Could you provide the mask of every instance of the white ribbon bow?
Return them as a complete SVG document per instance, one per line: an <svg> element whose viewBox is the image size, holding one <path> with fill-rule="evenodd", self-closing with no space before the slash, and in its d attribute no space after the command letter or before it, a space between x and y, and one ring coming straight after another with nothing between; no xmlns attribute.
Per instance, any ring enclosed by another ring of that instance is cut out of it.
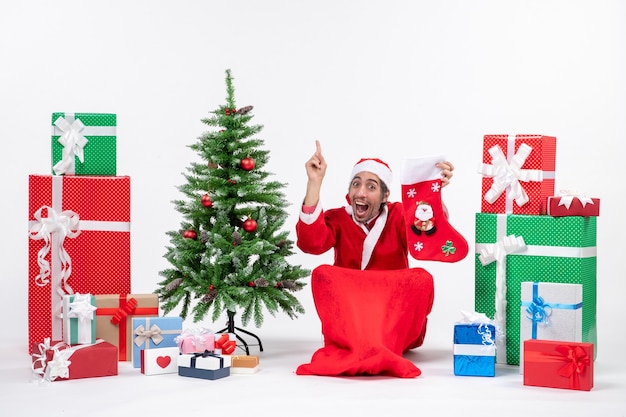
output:
<svg viewBox="0 0 626 417"><path fill-rule="evenodd" d="M203 328L189 328L184 330L181 334L175 337L174 340L178 347L181 348L183 343L186 338L192 338L190 341L193 345L194 348L201 348L205 346L208 341L215 339L215 335L213 331L209 329Z"/></svg>
<svg viewBox="0 0 626 417"><path fill-rule="evenodd" d="M80 233L78 214L70 210L66 210L58 213L52 208L47 206L43 206L34 213L34 217L37 222L32 224L30 228L30 238L34 240L44 240L44 246L39 250L37 259L40 271L35 280L37 285L44 286L50 282L50 278L51 271L49 262L45 259L52 247L52 232L59 238L56 242L58 254L61 263L62 283L70 295L73 291L66 284L68 279L71 274L71 259L64 247L63 244L66 237L73 238L77 237ZM43 217L42 213L45 208L47 211L47 217Z"/></svg>
<svg viewBox="0 0 626 417"><path fill-rule="evenodd" d="M100 338L93 344L85 344L74 346L70 346L64 342L60 342L51 347L50 342L50 338L45 338L43 343L38 344L39 353L33 353L32 355L35 359L32 363L31 367L34 373L43 376L41 382L51 382L58 378L69 378L71 361L69 359L76 351L103 342ZM53 356L51 360L47 361L46 351L53 350ZM41 364L41 367L36 368L37 364ZM60 349L64 347L66 349Z"/></svg>
<svg viewBox="0 0 626 417"><path fill-rule="evenodd" d="M91 294L83 294L75 293L73 300L69 305L69 310L67 313L69 318L76 318L82 323L89 322L93 320L94 312L97 308L91 304Z"/></svg>
<svg viewBox="0 0 626 417"><path fill-rule="evenodd" d="M494 244L490 245L480 251L479 260L483 266L496 262L496 276L495 309L494 320L497 331L496 342L498 352L501 356L505 354L506 318L506 294L507 290L506 285L506 256L509 254L519 252L527 248L524 239L520 236L510 235L503 237Z"/></svg>
<svg viewBox="0 0 626 417"><path fill-rule="evenodd" d="M487 317L484 313L472 312L461 311L462 317L458 323L463 324L475 324L479 325L477 332L481 334L482 340L482 345L491 345L496 343L496 341L491 333L490 329L485 325L490 324L494 325L496 332L495 339L499 338L503 338L504 336L497 324L492 320Z"/></svg>
<svg viewBox="0 0 626 417"><path fill-rule="evenodd" d="M54 165L53 169L56 175L62 175L67 173L74 174L75 157L78 157L81 163L84 162L84 148L88 141L82 133L85 126L79 119L75 119L71 124L61 116L53 123L63 132L57 141L63 145L62 158L58 163Z"/></svg>
<svg viewBox="0 0 626 417"><path fill-rule="evenodd" d="M58 378L69 378L69 367L71 363L69 358L74 352L69 346L63 342L58 343L52 347L50 344L50 338L45 338L43 343L38 344L39 353L33 353L32 357L36 358L32 364L32 368L35 374L43 376L42 382L51 382ZM53 351L53 356L51 360L47 361L46 353L49 349ZM63 350L59 349L64 346L68 347ZM37 368L35 366L40 363L41 367Z"/></svg>
<svg viewBox="0 0 626 417"><path fill-rule="evenodd" d="M520 251L526 248L525 240L520 236L510 235L503 237L494 244L480 250L479 259L484 267L485 266L495 261L498 266L504 264L506 255Z"/></svg>
<svg viewBox="0 0 626 417"><path fill-rule="evenodd" d="M37 353L33 350L32 356L34 359L31 365L33 372L43 376L46 363L46 351L51 349L50 344L50 338L45 338L43 342L38 344L37 348L40 353ZM43 365L39 368L36 368L37 363Z"/></svg>
<svg viewBox="0 0 626 417"><path fill-rule="evenodd" d="M492 186L485 194L484 198L488 203L493 204L504 191L508 189L509 196L520 207L527 203L530 199L519 182L539 181L543 181L543 172L539 170L521 169L521 168L532 150L532 147L523 142L509 163L502 150L497 144L488 150L492 158L492 164L482 164L479 168L478 172L484 176L494 178Z"/></svg>
<svg viewBox="0 0 626 417"><path fill-rule="evenodd" d="M471 324L488 323L492 323L492 320L487 317L484 313L472 312L461 311L462 319L457 323L464 324Z"/></svg>
<svg viewBox="0 0 626 417"><path fill-rule="evenodd" d="M72 364L69 358L74 352L70 349L59 350L55 347L53 350L54 352L52 360L47 363L46 370L44 376L45 380L53 381L57 378L69 378L69 366Z"/></svg>
<svg viewBox="0 0 626 417"><path fill-rule="evenodd" d="M561 190L558 195L561 196L558 206L565 206L568 210L574 198L578 198L582 204L583 208L588 204L594 204L593 200L585 195L586 194L581 194L573 190Z"/></svg>

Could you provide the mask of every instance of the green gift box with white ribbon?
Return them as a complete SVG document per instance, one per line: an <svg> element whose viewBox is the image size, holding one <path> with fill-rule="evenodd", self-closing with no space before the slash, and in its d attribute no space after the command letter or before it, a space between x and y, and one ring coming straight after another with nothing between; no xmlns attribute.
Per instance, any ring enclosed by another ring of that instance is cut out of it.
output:
<svg viewBox="0 0 626 417"><path fill-rule="evenodd" d="M69 345L82 344L92 344L96 342L96 323L95 316L96 306L95 297L90 294L83 294L77 293L64 295L63 300L63 341Z"/></svg>
<svg viewBox="0 0 626 417"><path fill-rule="evenodd" d="M54 175L93 175L116 176L116 114L102 113L74 113L54 112L52 116L52 171Z"/></svg>
<svg viewBox="0 0 626 417"><path fill-rule="evenodd" d="M583 289L582 341L597 344L596 311L596 217L556 217L537 215L527 215L476 213L475 295L475 310L483 312L495 322L496 328L505 336L496 338L497 362L512 365L520 365L520 323L521 283L526 281L558 283L581 284Z"/></svg>

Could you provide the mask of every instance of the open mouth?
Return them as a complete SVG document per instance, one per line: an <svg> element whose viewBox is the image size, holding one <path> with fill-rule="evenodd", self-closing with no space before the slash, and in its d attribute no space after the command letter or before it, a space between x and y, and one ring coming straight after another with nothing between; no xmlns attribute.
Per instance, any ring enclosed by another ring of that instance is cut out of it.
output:
<svg viewBox="0 0 626 417"><path fill-rule="evenodd" d="M369 206L368 204L359 202L355 202L355 212L358 217L360 217L365 216L368 212Z"/></svg>

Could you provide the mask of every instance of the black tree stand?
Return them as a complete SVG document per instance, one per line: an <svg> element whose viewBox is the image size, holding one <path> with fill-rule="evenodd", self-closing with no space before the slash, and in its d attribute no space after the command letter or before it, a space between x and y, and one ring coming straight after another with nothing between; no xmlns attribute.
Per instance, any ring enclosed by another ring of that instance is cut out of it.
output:
<svg viewBox="0 0 626 417"><path fill-rule="evenodd" d="M234 318L235 312L233 311L227 310L228 322L226 327L216 332L217 333L223 333L225 332L235 334L238 341L240 341L243 346L243 348L238 344L237 348L238 347L244 349L247 355L249 355L249 346L258 346L256 345L249 345L236 331L249 335L256 339L258 343L259 349L262 353L263 349L261 341L259 337L253 333L235 326L234 323Z"/></svg>

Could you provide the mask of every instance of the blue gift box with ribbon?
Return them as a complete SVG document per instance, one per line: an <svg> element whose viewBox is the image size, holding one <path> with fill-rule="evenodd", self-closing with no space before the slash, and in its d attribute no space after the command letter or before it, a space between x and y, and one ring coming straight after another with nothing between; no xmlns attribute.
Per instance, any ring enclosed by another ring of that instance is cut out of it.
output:
<svg viewBox="0 0 626 417"><path fill-rule="evenodd" d="M532 339L577 342L582 342L583 330L583 284L554 283L546 282L521 282L520 328L520 372L523 373L523 341Z"/></svg>
<svg viewBox="0 0 626 417"><path fill-rule="evenodd" d="M141 368L141 356L140 351L144 349L171 347L177 347L175 338L182 333L183 319L180 317L133 317L132 322L133 351L132 358L134 368Z"/></svg>
<svg viewBox="0 0 626 417"><path fill-rule="evenodd" d="M458 323L454 325L454 374L458 376L484 376L491 377L495 376L496 352L496 347L495 343L496 335L496 329L494 325L489 323Z"/></svg>
<svg viewBox="0 0 626 417"><path fill-rule="evenodd" d="M224 356L207 351L201 353L182 354L178 356L178 374L181 376L205 379L214 380L230 376L231 360L230 356Z"/></svg>

